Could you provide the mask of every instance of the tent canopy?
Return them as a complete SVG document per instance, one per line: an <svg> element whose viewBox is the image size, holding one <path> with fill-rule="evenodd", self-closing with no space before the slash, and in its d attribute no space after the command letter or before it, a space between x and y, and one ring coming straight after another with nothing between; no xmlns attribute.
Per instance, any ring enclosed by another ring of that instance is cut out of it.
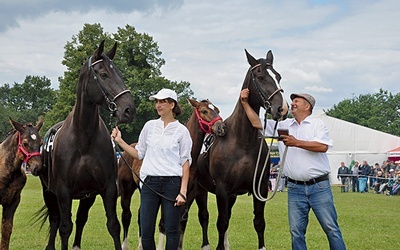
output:
<svg viewBox="0 0 400 250"><path fill-rule="evenodd" d="M400 147L397 147L397 148L390 150L387 152L387 156L389 160L394 161L399 161L400 159Z"/></svg>
<svg viewBox="0 0 400 250"><path fill-rule="evenodd" d="M346 166L349 166L352 160L358 160L359 162L366 160L370 166L376 163L382 164L383 161L388 159L388 151L392 149L399 149L399 160L400 158L400 137L375 130L339 119L331 117L325 114L313 115L313 117L321 119L329 129L330 137L333 141L333 147L329 149L327 153L331 169L331 182L335 184L340 184L336 177L338 168L340 167L340 162L345 162Z"/></svg>

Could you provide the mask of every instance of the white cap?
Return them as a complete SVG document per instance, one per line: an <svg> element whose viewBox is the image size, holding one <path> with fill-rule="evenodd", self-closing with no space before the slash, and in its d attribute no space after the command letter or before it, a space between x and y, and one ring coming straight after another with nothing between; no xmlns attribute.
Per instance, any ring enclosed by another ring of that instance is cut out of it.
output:
<svg viewBox="0 0 400 250"><path fill-rule="evenodd" d="M163 88L155 95L150 96L149 99L152 100L158 99L159 100L170 98L176 101L177 103L177 96L176 92L170 89Z"/></svg>

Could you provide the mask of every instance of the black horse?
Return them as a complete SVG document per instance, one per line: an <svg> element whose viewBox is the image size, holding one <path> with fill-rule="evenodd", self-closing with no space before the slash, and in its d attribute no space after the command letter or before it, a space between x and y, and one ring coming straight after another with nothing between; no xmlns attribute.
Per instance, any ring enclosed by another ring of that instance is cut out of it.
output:
<svg viewBox="0 0 400 250"><path fill-rule="evenodd" d="M264 214L265 202L268 192L269 165L268 148L259 130L252 126L244 110L239 98L233 113L225 121L227 131L225 136L216 138L214 143L205 157L199 156L198 160L199 176L199 184L216 195L218 210L217 228L219 236L217 249L225 249L229 248L226 235L231 215L231 211L238 195L248 193L253 195L254 218L253 223L258 236L258 249L265 249L264 239L265 223ZM283 119L288 107L279 84L281 77L273 67L273 55L271 51L268 52L266 58L257 60L246 51L247 59L250 65L243 84L242 89L249 88L250 92L248 103L258 115L261 107L265 108L275 120Z"/></svg>
<svg viewBox="0 0 400 250"><path fill-rule="evenodd" d="M55 240L58 229L60 236L62 249L68 249L68 240L72 231L71 208L73 199L80 199L76 220L76 232L73 247L80 248L83 228L88 218L89 209L93 204L97 195L102 197L107 218L107 228L114 241L115 249L121 249L120 226L116 212L116 204L118 195L116 182L117 178L117 162L115 152L106 126L99 114L99 106L104 106L116 117L119 123L128 123L133 120L136 110L131 93L125 86L122 75L112 61L115 55L117 42L108 53L103 54L104 40L99 47L81 68L77 88L77 97L73 110L64 121L53 126L46 134L44 140L43 162L44 166L40 175L43 188L45 220L49 217L50 227L48 244L46 249L55 249Z"/></svg>

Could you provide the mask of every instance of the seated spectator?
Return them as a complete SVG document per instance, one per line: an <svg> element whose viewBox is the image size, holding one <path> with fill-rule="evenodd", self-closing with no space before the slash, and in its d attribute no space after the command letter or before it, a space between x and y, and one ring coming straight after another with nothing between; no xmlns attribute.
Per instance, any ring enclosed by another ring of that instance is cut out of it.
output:
<svg viewBox="0 0 400 250"><path fill-rule="evenodd" d="M387 191L387 195L390 195L390 193L392 190L393 186L395 182L394 169L390 169L389 172L390 173L387 173L386 183L382 185L381 186L379 190L380 193L385 193L383 192Z"/></svg>
<svg viewBox="0 0 400 250"><path fill-rule="evenodd" d="M386 180L384 176L382 171L378 171L375 179L374 188L375 193L380 193L379 191L382 184L383 184L387 181Z"/></svg>
<svg viewBox="0 0 400 250"><path fill-rule="evenodd" d="M400 193L400 177L399 173L394 173L395 171L393 170L394 182L392 187L388 194L389 196L396 195Z"/></svg>

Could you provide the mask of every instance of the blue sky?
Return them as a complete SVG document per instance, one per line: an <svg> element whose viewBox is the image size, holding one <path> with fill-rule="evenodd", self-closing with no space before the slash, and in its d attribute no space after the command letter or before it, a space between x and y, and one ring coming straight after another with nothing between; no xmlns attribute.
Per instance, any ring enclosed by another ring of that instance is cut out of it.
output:
<svg viewBox="0 0 400 250"><path fill-rule="evenodd" d="M244 52L245 48L256 58L264 57L269 49L274 53L274 67L283 77L281 84L287 97L294 92L304 92L312 94L317 100L316 109L321 110L330 108L344 99L362 94L375 93L381 88L397 94L400 89L400 2L396 0L378 1L326 1L309 0L287 1L258 0L250 1L235 0L207 1L181 0L169 1L155 0L125 1L77 1L20 0L8 1L0 0L0 73L0 84L17 82L22 83L27 75L45 76L51 79L53 88L58 88L57 78L63 75L64 67L61 63L65 44L82 29L85 23L100 23L106 32L112 33L128 24L135 27L140 32L149 34L158 44L166 63L162 70L164 77L176 81L189 81L197 99L207 98L220 108L224 118L230 115L239 96L239 92L248 66Z"/></svg>

